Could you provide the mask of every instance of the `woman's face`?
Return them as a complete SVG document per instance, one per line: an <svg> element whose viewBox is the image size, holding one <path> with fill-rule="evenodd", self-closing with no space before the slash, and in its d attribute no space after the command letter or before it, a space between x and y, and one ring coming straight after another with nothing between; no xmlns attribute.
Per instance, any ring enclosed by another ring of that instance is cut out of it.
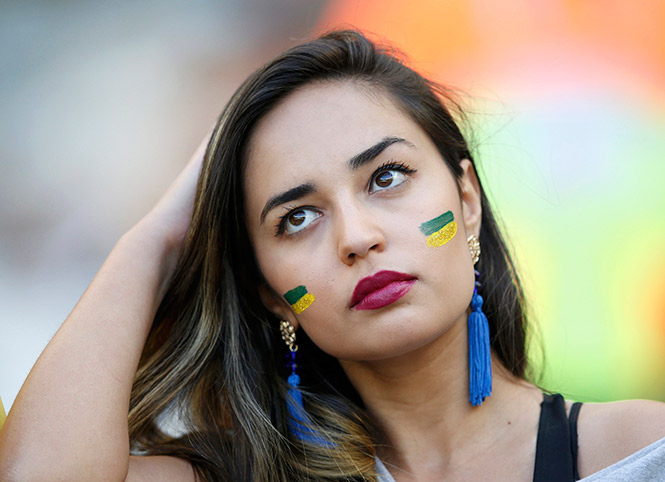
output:
<svg viewBox="0 0 665 482"><path fill-rule="evenodd" d="M478 235L480 224L480 205L477 181L468 161L461 162L465 173L459 186L429 137L410 118L403 114L387 96L347 82L332 82L307 85L288 96L259 122L249 145L244 182L247 224L259 266L269 286L262 290L263 301L272 312L305 331L318 347L341 360L381 360L409 352L434 341L465 316L473 290L474 274L466 239L469 233ZM458 231L445 245L430 248L420 225L451 211Z"/></svg>

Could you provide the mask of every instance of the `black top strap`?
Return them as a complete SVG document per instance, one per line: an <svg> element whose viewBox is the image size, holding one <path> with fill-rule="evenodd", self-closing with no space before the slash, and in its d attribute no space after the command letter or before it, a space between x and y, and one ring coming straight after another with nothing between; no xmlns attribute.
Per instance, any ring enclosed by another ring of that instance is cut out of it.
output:
<svg viewBox="0 0 665 482"><path fill-rule="evenodd" d="M568 417L570 438L570 445L573 459L574 479L576 481L580 479L578 468L578 442L577 421L582 403L576 401L572 406Z"/></svg>
<svg viewBox="0 0 665 482"><path fill-rule="evenodd" d="M577 471L577 434L576 425L580 404L573 405L570 421L566 413L566 409L563 397L559 394L544 394L544 399L541 405L541 410L537 440L536 456L533 482L571 482L579 478Z"/></svg>

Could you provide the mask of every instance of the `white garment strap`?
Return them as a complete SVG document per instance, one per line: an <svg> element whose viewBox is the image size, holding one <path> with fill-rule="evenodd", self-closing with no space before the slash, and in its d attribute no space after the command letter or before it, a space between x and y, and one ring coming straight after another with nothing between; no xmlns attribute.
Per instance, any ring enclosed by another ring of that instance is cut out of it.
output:
<svg viewBox="0 0 665 482"><path fill-rule="evenodd" d="M375 469L378 478L378 482L395 482L395 480L389 472L383 463L379 458L375 456Z"/></svg>

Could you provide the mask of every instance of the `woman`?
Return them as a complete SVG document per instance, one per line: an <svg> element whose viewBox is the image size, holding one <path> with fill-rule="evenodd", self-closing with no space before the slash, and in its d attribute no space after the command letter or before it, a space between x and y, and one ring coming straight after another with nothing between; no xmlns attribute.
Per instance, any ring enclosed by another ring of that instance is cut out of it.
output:
<svg viewBox="0 0 665 482"><path fill-rule="evenodd" d="M294 47L256 72L238 90L220 118L204 151L198 152L156 207L120 240L84 296L40 357L16 400L0 438L2 480L410 480L571 480L598 472L646 446L646 450L588 480L614 480L626 469L644 481L648 474L663 474L665 411L661 403L642 401L577 406L543 393L525 380L525 314L519 281L475 171L472 157L451 112L456 107L449 94L410 70L388 49L377 47L357 32L343 31ZM165 426L177 418L179 434Z"/></svg>

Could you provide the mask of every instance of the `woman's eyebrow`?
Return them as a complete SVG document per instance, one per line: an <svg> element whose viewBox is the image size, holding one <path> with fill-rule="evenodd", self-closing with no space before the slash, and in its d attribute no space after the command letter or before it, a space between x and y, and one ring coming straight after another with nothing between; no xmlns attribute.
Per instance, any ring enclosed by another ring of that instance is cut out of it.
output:
<svg viewBox="0 0 665 482"><path fill-rule="evenodd" d="M386 137L374 145L369 148L350 158L347 162L347 166L352 170L356 170L374 159L384 151L389 146L396 143L405 143L411 147L415 147L412 143L402 138L396 137Z"/></svg>
<svg viewBox="0 0 665 482"><path fill-rule="evenodd" d="M299 199L308 194L312 193L316 190L314 184L310 183L305 183L300 185L272 197L267 201L261 213L260 219L260 223L263 223L268 212L278 206L285 203Z"/></svg>
<svg viewBox="0 0 665 482"><path fill-rule="evenodd" d="M377 143L352 157L347 162L347 166L352 170L356 170L362 166L370 162L382 153L385 149L394 144L399 143L404 143L411 147L415 147L412 143L402 138L396 137L386 137ZM288 202L294 201L314 192L316 190L313 183L305 183L300 185L272 197L267 201L261 213L260 219L260 223L263 223L268 212L278 206Z"/></svg>

